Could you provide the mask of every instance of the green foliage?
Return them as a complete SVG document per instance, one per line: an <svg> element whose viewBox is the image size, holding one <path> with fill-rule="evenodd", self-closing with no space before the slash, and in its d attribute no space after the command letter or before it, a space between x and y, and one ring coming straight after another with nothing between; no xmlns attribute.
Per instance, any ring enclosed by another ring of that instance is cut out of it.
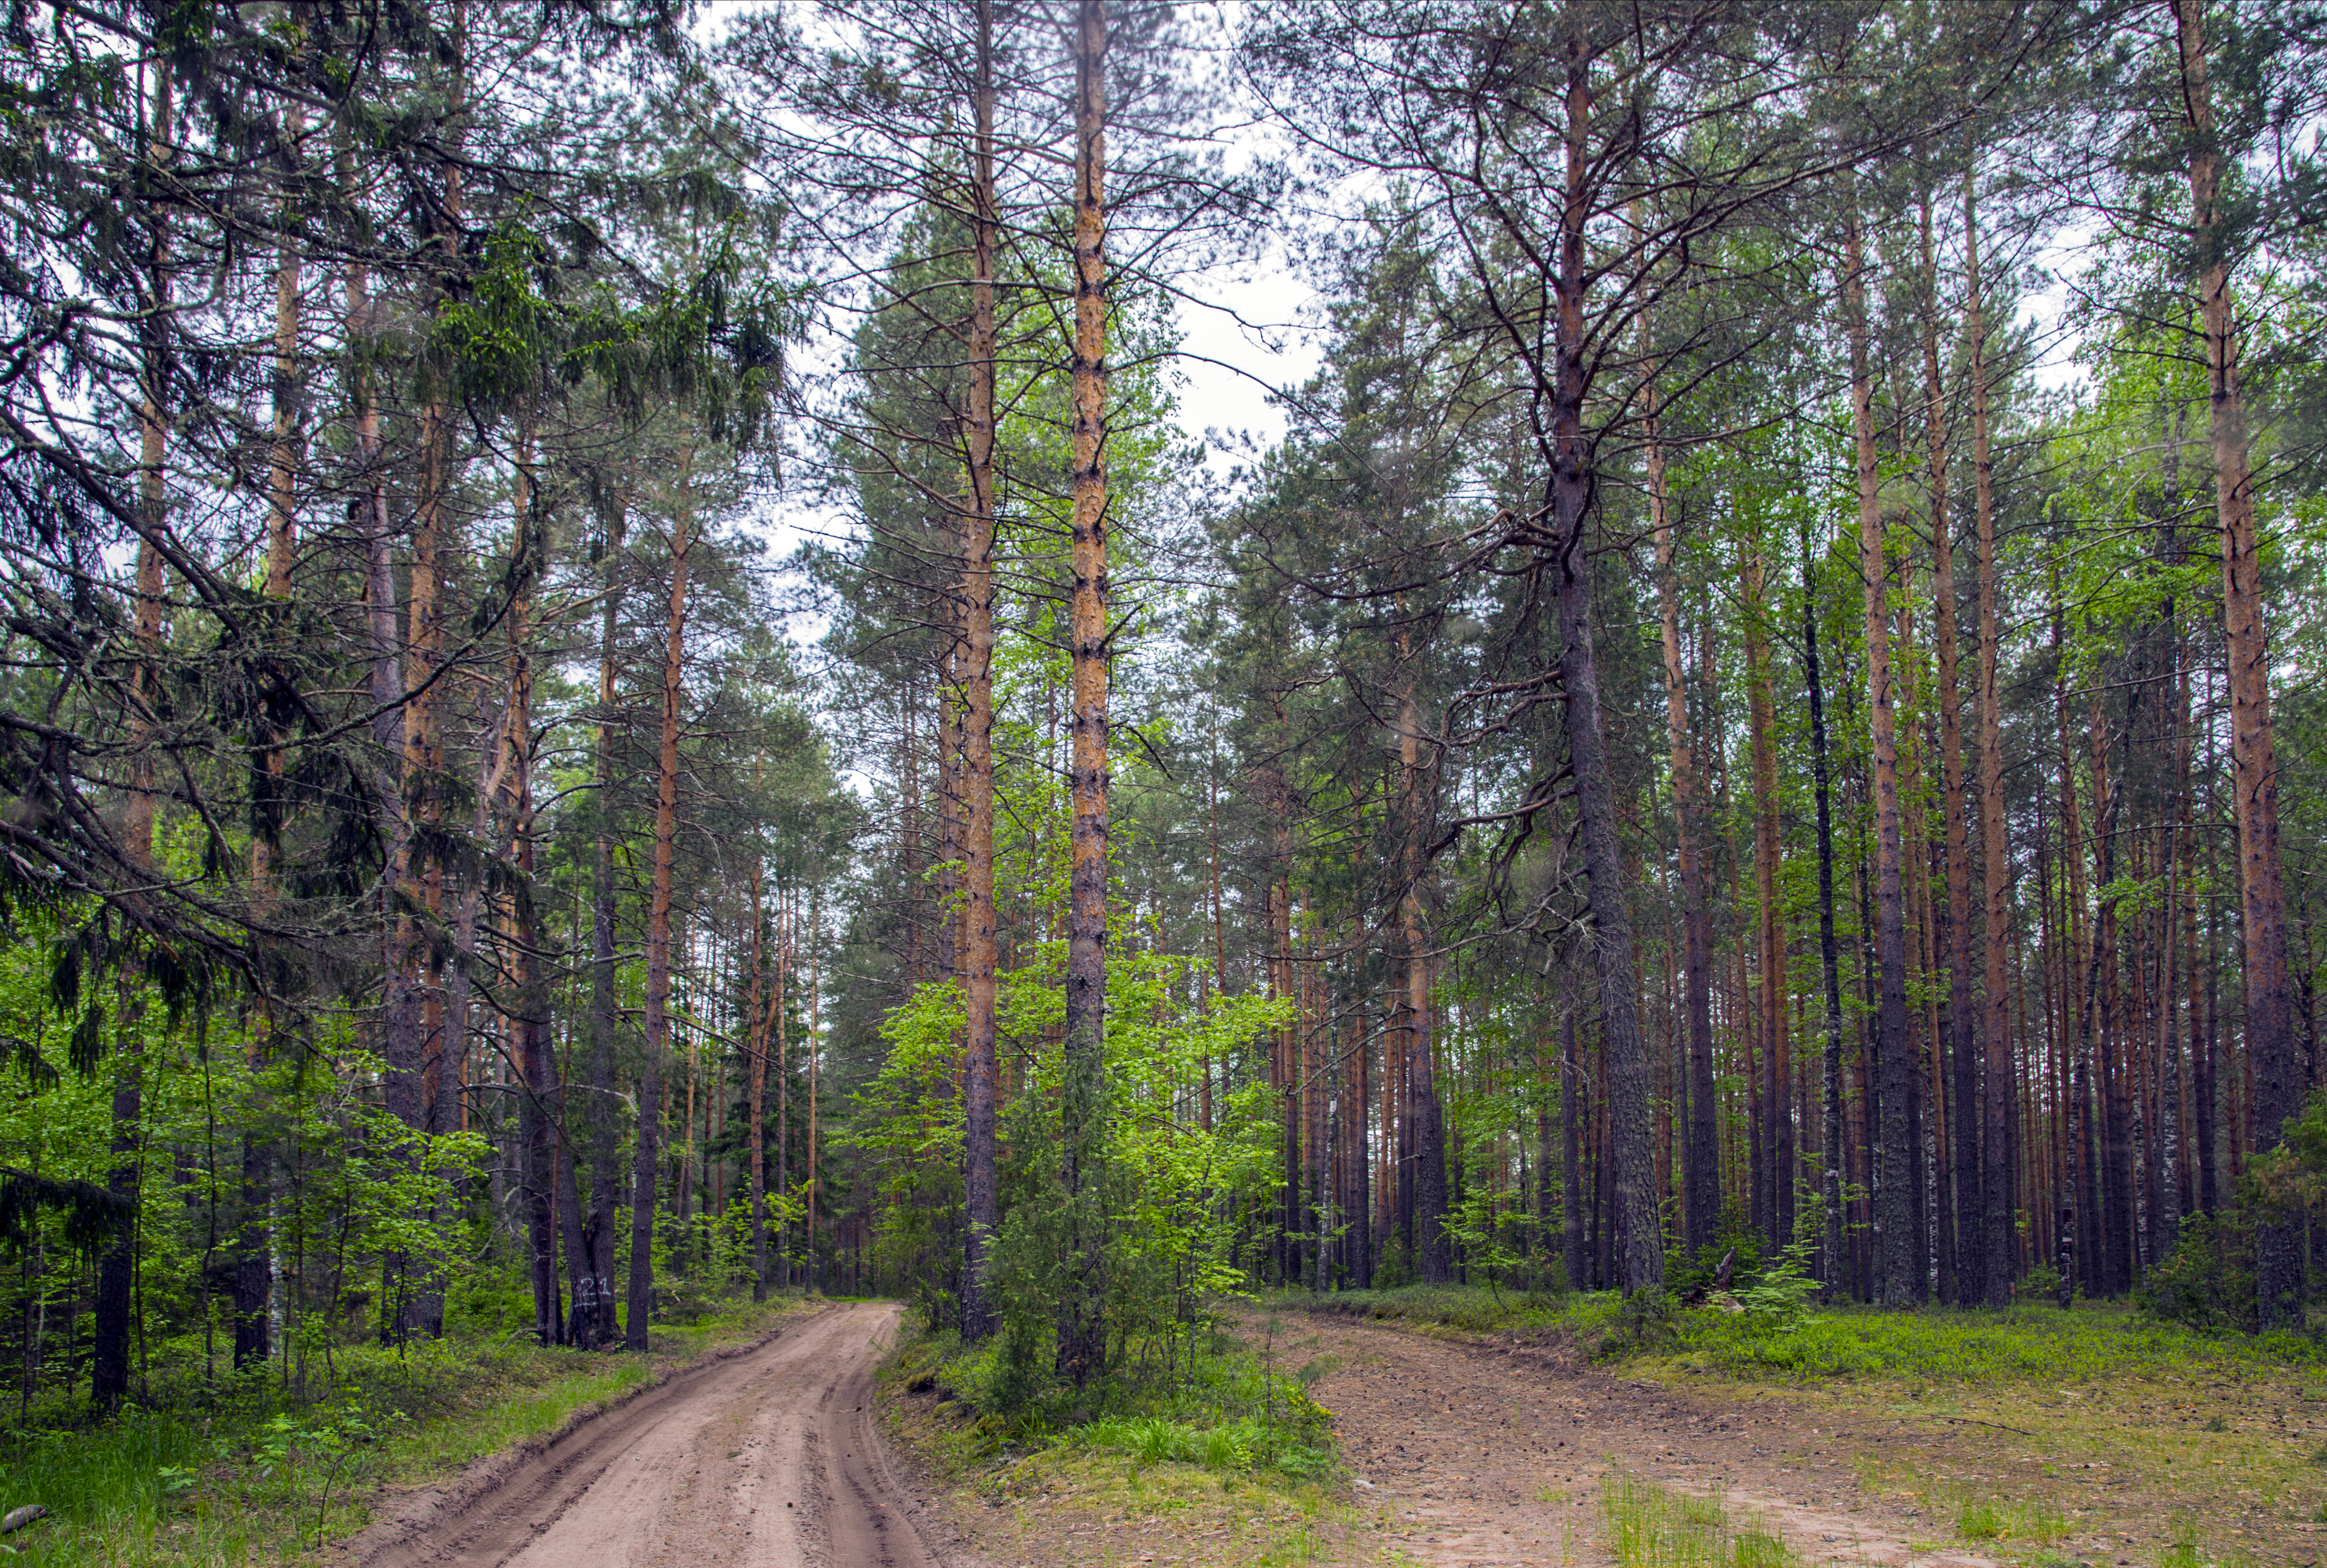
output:
<svg viewBox="0 0 2327 1568"><path fill-rule="evenodd" d="M1826 1218L1823 1198L1808 1182L1798 1182L1794 1236L1775 1259L1757 1267L1749 1283L1734 1293L1748 1324L1760 1331L1782 1333L1799 1330L1809 1321L1809 1304L1820 1287L1813 1274L1813 1264L1820 1245Z"/></svg>
<svg viewBox="0 0 2327 1568"><path fill-rule="evenodd" d="M1675 1345L1661 1353L1678 1367L1757 1381L1804 1384L1830 1379L1866 1379L1972 1386L2018 1381L2061 1384L2150 1375L2187 1377L2198 1367L2224 1378L2244 1377L2293 1365L2322 1365L2320 1350L2289 1335L2257 1340L2202 1331L2124 1308L2095 1305L2065 1316L2051 1304L2029 1302L1998 1313L1980 1311L1901 1313L1847 1304L1826 1307L1790 1331L1766 1332L1740 1315L1717 1312L1686 1313Z"/></svg>
<svg viewBox="0 0 2327 1568"><path fill-rule="evenodd" d="M1386 1292L1400 1290L1416 1284L1416 1277L1411 1257L1401 1237L1393 1236L1381 1249L1372 1273L1373 1292Z"/></svg>
<svg viewBox="0 0 2327 1568"><path fill-rule="evenodd" d="M1240 1341L1209 1314L1184 1339L1170 1369L1149 1367L1145 1376L1125 1376L1121 1369L1079 1394L1053 1377L1048 1312L1005 1315L1004 1330L982 1345L965 1348L951 1329L922 1330L899 1354L889 1374L915 1387L935 1387L941 1399L958 1399L975 1412L981 1443L1043 1442L1128 1453L1137 1463L1184 1462L1226 1474L1269 1470L1296 1479L1325 1475L1333 1466L1330 1416L1308 1392L1330 1362L1285 1368L1276 1355L1273 1325L1259 1350Z"/></svg>
<svg viewBox="0 0 2327 1568"><path fill-rule="evenodd" d="M2201 1330L2235 1329L2251 1331L2256 1327L2257 1308L2252 1227L2246 1217L2233 1209L2216 1216L2196 1214L2184 1218L2173 1249L2152 1264L2135 1287L2133 1299L2144 1311L2160 1319Z"/></svg>
<svg viewBox="0 0 2327 1568"><path fill-rule="evenodd" d="M1260 996L1223 997L1215 993L1194 1006L1192 961L1150 952L1110 957L1105 1057L1105 1141L1095 1180L1107 1218L1105 1261L1109 1372L1135 1380L1165 1376L1186 1358L1205 1300L1244 1283L1232 1254L1236 1204L1266 1195L1275 1180L1276 1111L1265 1085L1246 1085L1220 1097L1210 1130L1156 1110L1179 1099L1205 1060L1222 1060L1286 1018L1289 1006ZM888 1058L858 1097L857 1146L878 1153L885 1176L880 1236L885 1259L940 1322L951 1314L953 1253L944 1244L960 1229L960 1121L949 1086L963 1027L961 991L951 983L921 986L882 1023ZM1033 1056L1025 1087L1005 1114L1003 1224L993 1250L991 1287L1003 1316L998 1377L983 1402L1013 1413L1046 1407L1051 1321L1069 1258L1068 1219L1057 1181L1061 1052L1049 1043ZM1040 947L1036 963L999 975L997 1011L1004 1039L1057 1041L1063 1023L1063 943Z"/></svg>
<svg viewBox="0 0 2327 1568"><path fill-rule="evenodd" d="M1330 1444L1297 1441L1304 1428L1273 1425L1249 1417L1205 1425L1145 1416L1102 1418L1077 1430L1071 1440L1083 1445L1128 1453L1141 1465L1179 1461L1224 1474L1267 1468L1294 1478L1312 1478L1330 1472L1334 1463Z"/></svg>

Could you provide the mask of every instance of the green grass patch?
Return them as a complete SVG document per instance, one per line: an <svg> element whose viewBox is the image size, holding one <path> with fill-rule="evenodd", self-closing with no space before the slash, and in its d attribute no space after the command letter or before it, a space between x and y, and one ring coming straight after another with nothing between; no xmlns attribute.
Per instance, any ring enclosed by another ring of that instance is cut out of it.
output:
<svg viewBox="0 0 2327 1568"><path fill-rule="evenodd" d="M1955 1504L1956 1534L1967 1542L2047 1546L2059 1543L2069 1534L2065 1515L2057 1505L2042 1499L2017 1502L1990 1498L1958 1497Z"/></svg>
<svg viewBox="0 0 2327 1568"><path fill-rule="evenodd" d="M1308 1391L1334 1365L1332 1358L1291 1354L1272 1318L1257 1342L1240 1339L1217 1321L1194 1337L1192 1351L1152 1365L1127 1356L1085 1390L1051 1386L1030 1400L1023 1394L1025 1370L1009 1364L1011 1348L1002 1336L966 1348L953 1330L915 1326L883 1367L883 1379L915 1392L933 1392L953 1423L956 1468L1046 1444L1128 1455L1135 1464L1186 1463L1221 1473L1271 1471L1296 1480L1330 1476L1337 1463L1328 1415Z"/></svg>
<svg viewBox="0 0 2327 1568"><path fill-rule="evenodd" d="M980 1407L977 1393L1004 1373L993 1364L998 1346L965 1351L951 1330L936 1333L911 1321L882 1369L884 1425L895 1442L921 1456L948 1484L977 1501L958 1521L1000 1561L1044 1554L1070 1527L1109 1562L1135 1560L1154 1547L1155 1532L1204 1543L1206 1560L1229 1568L1277 1568L1350 1560L1345 1550L1370 1526L1339 1487L1338 1461L1326 1417L1306 1391L1332 1366L1331 1358L1295 1358L1265 1327L1257 1345L1215 1328L1192 1367L1183 1356L1173 1370L1125 1365L1089 1398L1098 1413L1077 1422L1023 1408L1009 1417Z"/></svg>
<svg viewBox="0 0 2327 1568"><path fill-rule="evenodd" d="M1617 1293L1550 1293L1497 1290L1478 1285L1413 1285L1388 1290L1324 1293L1282 1292L1261 1298L1266 1310L1339 1315L1397 1323L1401 1326L1451 1329L1465 1334L1530 1337L1565 1331L1582 1337L1606 1334L1620 1323L1622 1299Z"/></svg>
<svg viewBox="0 0 2327 1568"><path fill-rule="evenodd" d="M1601 1507L1609 1547L1624 1568L1796 1568L1799 1559L1780 1534L1756 1517L1734 1518L1719 1495L1702 1496L1681 1493L1616 1467L1602 1476Z"/></svg>
<svg viewBox="0 0 2327 1568"><path fill-rule="evenodd" d="M1798 1328L1774 1331L1735 1314L1699 1311L1679 1314L1670 1350L1645 1353L1687 1371L1715 1372L1749 1380L1808 1383L1853 1378L1894 1380L1917 1384L2070 1383L2165 1376L2218 1375L2237 1377L2322 1365L2320 1348L2292 1335L2257 1338L2199 1330L2147 1317L2126 1305L2081 1305L2066 1314L2048 1305L2019 1305L1999 1311L1936 1308L1904 1312L1853 1305L1819 1308Z"/></svg>

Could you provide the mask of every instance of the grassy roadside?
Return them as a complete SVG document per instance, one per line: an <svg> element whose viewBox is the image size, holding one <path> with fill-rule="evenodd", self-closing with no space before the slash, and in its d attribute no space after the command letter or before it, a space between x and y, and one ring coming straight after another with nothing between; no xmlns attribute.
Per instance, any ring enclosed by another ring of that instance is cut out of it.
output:
<svg viewBox="0 0 2327 1568"><path fill-rule="evenodd" d="M823 1302L794 1296L708 1312L685 1326L655 1329L649 1358L592 1354L482 1337L416 1345L403 1354L369 1347L337 1352L327 1386L294 1401L269 1377L248 1377L186 1389L96 1426L21 1429L0 1434L0 1509L40 1503L50 1515L6 1538L18 1560L34 1564L223 1568L306 1559L368 1523L374 1507L396 1489L434 1480L517 1442L543 1436L656 1380L698 1355L757 1338L787 1316L818 1309Z"/></svg>
<svg viewBox="0 0 2327 1568"><path fill-rule="evenodd" d="M1912 1507L1938 1546L1966 1546L2032 1565L2126 1562L2173 1568L2317 1560L2327 1545L2327 1352L2300 1337L2202 1333L2113 1304L2019 1305L1999 1313L1935 1308L1901 1313L1850 1305L1816 1308L1801 1324L1778 1329L1719 1311L1687 1311L1646 1344L1625 1330L1613 1296L1532 1297L1457 1286L1317 1297L1272 1296L1269 1309L1354 1315L1436 1336L1535 1348L1578 1367L1593 1367L1727 1404L1757 1405L1756 1427L1807 1475L1813 1455L1850 1457L1861 1490Z"/></svg>
<svg viewBox="0 0 2327 1568"><path fill-rule="evenodd" d="M893 1442L926 1468L956 1527L1000 1562L1036 1564L1137 1562L1220 1564L1224 1568L1276 1568L1374 1561L1360 1538L1370 1526L1335 1463L1323 1427L1292 1414L1322 1368L1289 1367L1259 1373L1276 1381L1275 1416L1247 1414L1235 1400L1153 1397L1145 1414L1125 1412L1057 1431L1028 1431L982 1414L956 1385L970 1370L950 1336L932 1335L909 1322L880 1372L884 1428ZM1250 1367L1268 1367L1269 1347L1223 1339L1216 1351L1232 1384Z"/></svg>

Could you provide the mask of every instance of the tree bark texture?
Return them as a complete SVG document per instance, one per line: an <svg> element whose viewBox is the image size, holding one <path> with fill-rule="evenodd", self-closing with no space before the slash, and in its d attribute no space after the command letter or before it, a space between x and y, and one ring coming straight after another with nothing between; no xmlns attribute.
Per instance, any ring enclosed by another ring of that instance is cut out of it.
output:
<svg viewBox="0 0 2327 1568"><path fill-rule="evenodd" d="M2007 1118L2014 1078L2006 967L2010 913L1999 663L2002 616L1995 523L1993 459L1975 169L1965 177L1967 297L1966 330L1968 341L1976 545L1979 586L1979 798L1983 911L1983 973L1979 1009L1979 1050L1985 1090L1978 1125L1980 1145L1979 1299L1998 1311L2010 1302L2014 1260Z"/></svg>
<svg viewBox="0 0 2327 1568"><path fill-rule="evenodd" d="M1880 1291L1883 1305L1899 1307L1910 1304L1923 1262L1913 1254L1913 1187L1917 1168L1909 1125L1913 1071L1908 1050L1902 877L1902 836L1888 607L1888 571L1868 354L1864 251L1860 222L1854 211L1845 220L1844 318L1848 340L1862 568L1865 582L1865 620L1876 856L1874 891L1878 986L1874 1040L1882 1094L1879 1187L1883 1242Z"/></svg>
<svg viewBox="0 0 2327 1568"><path fill-rule="evenodd" d="M1714 1243L1721 1199L1717 1158L1711 1010L1711 919L1699 843L1699 788L1690 732L1680 618L1677 542L1667 487L1665 453L1657 433L1655 395L1651 388L1646 426L1647 492L1657 563L1669 761L1682 910L1684 960L1682 1010L1685 1027L1686 1118L1682 1204L1686 1246L1692 1255Z"/></svg>
<svg viewBox="0 0 2327 1568"><path fill-rule="evenodd" d="M1104 1037L1107 845L1107 583L1106 436L1105 67L1108 39L1105 0L1078 0L1072 42L1077 83L1073 226L1075 308L1072 350L1070 681L1070 841L1061 1170L1069 1216L1068 1278L1058 1310L1057 1370L1080 1389L1103 1370L1106 1227L1100 1190L1106 1112Z"/></svg>
<svg viewBox="0 0 2327 1568"><path fill-rule="evenodd" d="M660 722L648 932L644 1035L632 1183L631 1238L624 1337L626 1349L646 1351L653 1304L653 1243L660 1147L661 1073L669 1034L668 1011L671 980L671 919L676 839L680 718L683 694L687 599L690 553L695 541L688 500L682 495L672 524L668 607L660 686Z"/></svg>
<svg viewBox="0 0 2327 1568"><path fill-rule="evenodd" d="M2280 851L2275 747L2269 691L2268 645L2247 416L2239 373L2239 333L2231 291L2230 266L2220 233L2222 163L2210 90L2202 0L2174 0L2191 161L2191 218L2200 272L2196 279L2206 352L2231 721L2231 776L2238 844L2248 1052L2254 1072L2253 1143L2257 1153L2280 1146L2285 1121L2299 1112L2306 1086L2296 1047ZM2290 1223L2258 1225L2257 1236L2257 1285L2265 1327L2300 1327L2304 1266L2300 1235Z"/></svg>
<svg viewBox="0 0 2327 1568"><path fill-rule="evenodd" d="M987 1248L1001 1222L996 1164L997 919L995 909L994 723L996 388L995 248L999 224L995 197L992 0L977 0L977 51L971 178L972 273L967 410L965 424L967 499L963 527L964 669L963 788L965 798L962 975L966 1023L964 1077L966 1251L961 1314L963 1337L973 1343L993 1331L994 1310L987 1288Z"/></svg>

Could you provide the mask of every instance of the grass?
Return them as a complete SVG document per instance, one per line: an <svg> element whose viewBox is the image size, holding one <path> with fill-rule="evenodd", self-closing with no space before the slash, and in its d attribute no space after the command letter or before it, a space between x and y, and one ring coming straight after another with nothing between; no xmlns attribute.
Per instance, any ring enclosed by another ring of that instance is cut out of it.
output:
<svg viewBox="0 0 2327 1568"><path fill-rule="evenodd" d="M932 1391L963 1420L962 1439L973 1459L990 1460L1008 1449L1061 1442L1129 1454L1145 1463L1171 1460L1220 1470L1275 1470L1296 1479L1327 1476L1335 1467L1329 1416L1308 1391L1334 1364L1329 1357L1296 1361L1279 1341L1280 1323L1270 1318L1256 1343L1244 1343L1220 1321L1204 1328L1167 1365L1126 1366L1081 1392L1010 1366L1003 1336L967 1348L953 1331L911 1328L892 1352L883 1375L918 1392ZM1051 1352L1044 1346L1033 1359L1046 1367Z"/></svg>
<svg viewBox="0 0 2327 1568"><path fill-rule="evenodd" d="M1269 1328L1255 1344L1216 1332L1192 1368L1183 1361L1173 1378L1127 1379L1107 1393L1108 1407L1080 1423L1059 1422L1046 1405L1012 1416L979 1406L997 1373L988 1351L964 1352L953 1336L909 1327L882 1368L884 1422L892 1440L922 1460L955 1496L961 1526L1012 1560L1040 1559L1072 1542L1079 1562L1102 1542L1106 1560L1198 1561L1230 1568L1305 1568L1312 1563L1374 1561L1365 1514L1343 1497L1326 1417L1305 1392L1331 1363L1293 1364Z"/></svg>
<svg viewBox="0 0 2327 1568"><path fill-rule="evenodd" d="M2083 1306L2066 1314L2049 1305L2021 1304L1998 1312L1936 1309L1905 1313L1850 1304L1819 1308L1799 1329L1766 1331L1734 1314L1699 1311L1682 1314L1668 1358L1682 1370L1716 1372L1755 1382L1821 1383L1839 1379L1875 1379L1928 1385L2005 1381L2052 1383L2189 1374L2244 1377L2322 1366L2321 1348L2292 1334L2257 1339L2231 1333L2211 1333L2145 1317L2126 1307Z"/></svg>
<svg viewBox="0 0 2327 1568"><path fill-rule="evenodd" d="M969 1431L976 1419L960 1403L905 1395L910 1377L888 1379L883 1421L892 1440L924 1461L961 1502L956 1516L967 1532L996 1549L997 1560L1037 1560L1070 1541L1084 1552L1103 1540L1107 1561L1173 1560L1164 1554L1183 1550L1185 1560L1237 1568L1305 1568L1313 1563L1346 1561L1349 1545L1365 1528L1362 1518L1324 1479L1298 1478L1253 1459L1234 1427L1199 1428L1154 1418L1108 1418L1029 1448L992 1450Z"/></svg>
<svg viewBox="0 0 2327 1568"><path fill-rule="evenodd" d="M1601 1508L1608 1546L1624 1568L1796 1568L1798 1558L1782 1535L1755 1517L1740 1522L1731 1517L1720 1497L1683 1494L1616 1467L1601 1479Z"/></svg>
<svg viewBox="0 0 2327 1568"><path fill-rule="evenodd" d="M36 1502L51 1513L6 1539L17 1560L44 1568L99 1563L117 1568L166 1564L219 1568L295 1560L362 1526L382 1488L426 1480L524 1440L541 1436L649 1381L659 1368L715 1346L752 1339L803 1304L794 1300L706 1315L681 1330L656 1330L652 1358L612 1357L477 1339L415 1345L404 1355L368 1347L337 1352L334 1382L315 1399L289 1401L270 1377L241 1377L174 1392L168 1403L77 1429L59 1424L0 1433L0 1510Z"/></svg>
<svg viewBox="0 0 2327 1568"><path fill-rule="evenodd" d="M1668 1336L1640 1339L1622 1334L1621 1299L1614 1293L1528 1293L1467 1284L1318 1294L1289 1291L1266 1298L1270 1309L1347 1315L1468 1335L1535 1337L1565 1333L1587 1353L1636 1365L1690 1373L1719 1373L1746 1382L1784 1385L1870 1379L1922 1385L2014 1381L2053 1383L2168 1375L2241 1377L2308 1368L2315 1380L2327 1380L2327 1348L2301 1336L2210 1332L2148 1318L2126 1307L2083 1305L2065 1315L2051 1305L2023 1303L1996 1313L1941 1309L1901 1312L1849 1303L1817 1306L1799 1328L1775 1330L1740 1314L1713 1311L1680 1311Z"/></svg>
<svg viewBox="0 0 2327 1568"><path fill-rule="evenodd" d="M2042 1498L2017 1502L1986 1498L1959 1497L1955 1505L1956 1534L1967 1542L1992 1542L2049 1546L2062 1541L2068 1534L2067 1516L2060 1507Z"/></svg>
<svg viewBox="0 0 2327 1568"><path fill-rule="evenodd" d="M1446 1330L1474 1335L1533 1337L1559 1331L1583 1336L1612 1329L1619 1318L1621 1299L1614 1293L1551 1294L1460 1285L1417 1285L1388 1290L1329 1293L1282 1292L1263 1298L1269 1310L1313 1312L1389 1321L1408 1328Z"/></svg>

